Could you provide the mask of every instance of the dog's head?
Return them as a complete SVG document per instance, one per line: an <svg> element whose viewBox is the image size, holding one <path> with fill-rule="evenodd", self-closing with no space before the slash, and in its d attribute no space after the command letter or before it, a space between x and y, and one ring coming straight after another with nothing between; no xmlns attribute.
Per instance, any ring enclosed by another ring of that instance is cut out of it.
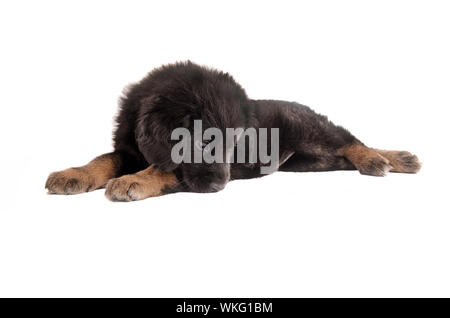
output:
<svg viewBox="0 0 450 318"><path fill-rule="evenodd" d="M154 164L164 171L172 171L176 169L180 169L185 183L191 191L202 192L213 192L223 189L230 177L230 170L229 161L236 143L227 143L225 139L227 128L245 127L247 122L248 104L248 99L242 88L229 77L225 77L194 87L189 87L184 90L170 90L162 94L153 96L142 100L136 130L136 141L141 152L149 163ZM199 135L195 133L197 120L201 120L201 137L208 128L213 128L219 130L224 138L219 162L208 163L202 158L201 163L194 162L194 152L205 152L213 150L208 145L209 140L194 138ZM192 137L190 141L191 163L181 162L175 162L172 157L172 149L179 141L172 139L172 132L177 128L184 128Z"/></svg>

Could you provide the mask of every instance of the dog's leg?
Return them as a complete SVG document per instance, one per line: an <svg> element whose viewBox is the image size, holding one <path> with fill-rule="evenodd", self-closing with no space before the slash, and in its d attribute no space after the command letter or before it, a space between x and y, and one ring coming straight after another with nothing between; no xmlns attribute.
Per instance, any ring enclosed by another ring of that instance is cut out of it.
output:
<svg viewBox="0 0 450 318"><path fill-rule="evenodd" d="M91 191L104 187L109 179L120 176L122 174L126 171L130 171L135 164L130 161L130 156L125 153L116 151L98 156L86 165L80 167L76 167L56 172L51 173L48 178L45 187L50 194L77 194Z"/></svg>
<svg viewBox="0 0 450 318"><path fill-rule="evenodd" d="M295 154L284 164L280 166L279 171L286 171L298 172L319 171L346 170L352 170L357 169L361 174L377 176L383 176L388 172L411 173L416 173L421 169L421 164L416 156L406 151L395 151L381 150L369 148L358 142L356 142L339 148L335 151L333 150L322 150L321 153Z"/></svg>
<svg viewBox="0 0 450 318"><path fill-rule="evenodd" d="M338 154L346 158L363 174L378 176L384 176L387 172L416 173L420 170L421 164L416 156L406 151L395 151L381 150L369 148L359 143L355 143L341 148L338 150Z"/></svg>
<svg viewBox="0 0 450 318"><path fill-rule="evenodd" d="M377 176L384 176L388 171L410 173L414 173L418 171L421 165L416 156L404 151L390 151L373 149L366 146L347 130L340 126L335 125L325 117L316 113L306 106L299 105L290 109L284 120L288 124L284 132L285 138L283 139L285 148L294 150L295 154L282 165L279 170L286 171L313 171L346 170L357 169L362 174Z"/></svg>
<svg viewBox="0 0 450 318"><path fill-rule="evenodd" d="M174 192L178 184L177 178L173 172L165 172L156 168L152 165L147 168L134 174L125 175L119 178L111 179L107 184L105 194L108 199L112 201L129 201L142 200L150 197L159 196L168 193Z"/></svg>

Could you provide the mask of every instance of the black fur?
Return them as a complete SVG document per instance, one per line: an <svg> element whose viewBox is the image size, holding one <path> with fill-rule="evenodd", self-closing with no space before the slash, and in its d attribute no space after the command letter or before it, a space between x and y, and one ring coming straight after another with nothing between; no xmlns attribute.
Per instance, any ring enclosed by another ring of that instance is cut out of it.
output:
<svg viewBox="0 0 450 318"><path fill-rule="evenodd" d="M249 127L280 128L280 157L292 155L278 170L287 171L319 171L356 168L346 159L337 155L337 151L343 146L358 142L356 138L343 128L333 124L324 116L317 114L308 107L292 102L269 100L253 100L248 98L243 88L227 73L200 66L189 61L163 66L154 70L138 83L129 87L124 93L117 118L117 127L114 134L114 149L123 156L123 171L129 173L138 171L152 164L165 171L174 171L181 184L177 191L211 192L222 189L229 180L235 179L261 177L260 163L252 164L200 164L188 163L174 164L171 159L171 147L175 143L169 139L173 128L186 126L192 129L193 120L202 119L204 129L217 126L225 135L225 128Z"/></svg>

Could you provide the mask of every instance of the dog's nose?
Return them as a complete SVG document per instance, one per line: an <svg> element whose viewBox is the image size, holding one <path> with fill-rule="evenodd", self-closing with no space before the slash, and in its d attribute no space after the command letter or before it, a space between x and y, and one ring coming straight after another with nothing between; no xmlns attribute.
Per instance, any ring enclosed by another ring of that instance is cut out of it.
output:
<svg viewBox="0 0 450 318"><path fill-rule="evenodd" d="M224 189L224 188L226 184L227 183L211 183L210 185L211 189L213 192L217 192Z"/></svg>

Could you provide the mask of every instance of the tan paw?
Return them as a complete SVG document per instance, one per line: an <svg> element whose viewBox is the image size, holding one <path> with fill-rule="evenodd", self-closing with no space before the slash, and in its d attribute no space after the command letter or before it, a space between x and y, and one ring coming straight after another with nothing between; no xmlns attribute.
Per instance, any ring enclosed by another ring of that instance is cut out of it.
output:
<svg viewBox="0 0 450 318"><path fill-rule="evenodd" d="M45 186L49 194L77 194L90 191L95 190L93 179L91 176L80 168L70 168L65 170L51 173L47 179Z"/></svg>
<svg viewBox="0 0 450 318"><path fill-rule="evenodd" d="M107 183L106 188L105 195L109 200L113 201L126 202L140 200L150 197L152 194L149 190L145 180L136 175L126 175L119 178L112 179Z"/></svg>
<svg viewBox="0 0 450 318"><path fill-rule="evenodd" d="M417 156L412 154L407 151L392 151L380 150L379 153L388 159L393 168L390 172L409 173L416 173L420 170L422 165Z"/></svg>
<svg viewBox="0 0 450 318"><path fill-rule="evenodd" d="M393 168L390 164L389 160L378 154L374 154L376 155L366 157L360 162L356 166L360 173L365 175L378 176L385 176Z"/></svg>

